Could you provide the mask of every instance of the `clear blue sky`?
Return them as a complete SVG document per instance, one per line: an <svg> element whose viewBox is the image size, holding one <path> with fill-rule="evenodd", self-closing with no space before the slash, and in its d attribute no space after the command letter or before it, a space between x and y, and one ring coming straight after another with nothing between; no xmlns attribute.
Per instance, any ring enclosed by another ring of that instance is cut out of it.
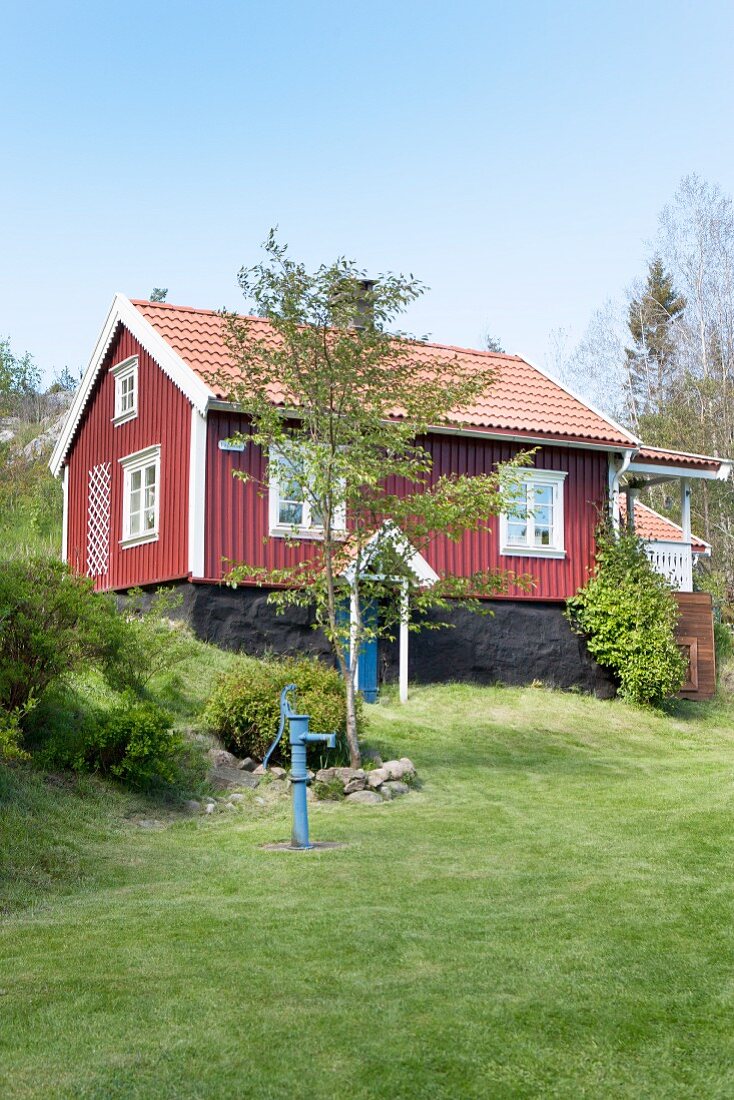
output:
<svg viewBox="0 0 734 1100"><path fill-rule="evenodd" d="M42 368L85 365L114 291L146 297L154 285L169 286L169 301L211 307L241 305L235 272L255 259L269 227L277 223L295 255L314 265L346 252L373 273L389 269L413 272L432 288L407 319L409 328L443 342L476 345L488 326L508 348L542 362L550 330L561 326L580 336L592 310L641 272L658 211L691 170L729 191L734 189L733 5L729 2L460 2L241 2L6 3L2 8L0 228L0 333L34 354Z"/></svg>

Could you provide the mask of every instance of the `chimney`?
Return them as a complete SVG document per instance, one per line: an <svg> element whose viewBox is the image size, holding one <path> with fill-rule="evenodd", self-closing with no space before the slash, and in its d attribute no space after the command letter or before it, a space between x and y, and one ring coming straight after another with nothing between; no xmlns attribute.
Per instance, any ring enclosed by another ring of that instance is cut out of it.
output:
<svg viewBox="0 0 734 1100"><path fill-rule="evenodd" d="M365 278L357 280L358 286L355 295L355 312L349 327L361 330L373 324L373 304L371 300L371 295L376 284L376 280Z"/></svg>

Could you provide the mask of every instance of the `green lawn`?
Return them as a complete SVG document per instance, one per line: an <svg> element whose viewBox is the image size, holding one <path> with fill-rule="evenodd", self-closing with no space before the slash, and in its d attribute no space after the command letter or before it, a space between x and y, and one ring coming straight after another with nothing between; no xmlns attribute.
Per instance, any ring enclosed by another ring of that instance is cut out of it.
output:
<svg viewBox="0 0 734 1100"><path fill-rule="evenodd" d="M370 710L370 740L391 754L412 756L424 780L423 789L379 808L322 803L311 811L314 837L347 842L345 849L307 853L268 852L261 845L289 834L287 806L254 804L238 815L175 821L159 831L135 826L142 805L119 794L60 791L88 808L65 882L29 884L35 903L13 908L0 924L0 1096L14 1097L317 1097L731 1097L734 1093L734 717L723 704L681 706L673 717L647 715L626 706L544 691L448 687L416 690L407 708L391 699ZM47 789L29 811L29 828L45 812ZM63 848L72 811L62 811L56 829Z"/></svg>

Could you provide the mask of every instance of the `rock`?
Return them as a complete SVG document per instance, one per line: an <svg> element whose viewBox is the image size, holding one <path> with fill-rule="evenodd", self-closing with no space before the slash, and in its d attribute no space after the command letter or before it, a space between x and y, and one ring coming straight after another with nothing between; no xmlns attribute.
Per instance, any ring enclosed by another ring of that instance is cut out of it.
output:
<svg viewBox="0 0 734 1100"><path fill-rule="evenodd" d="M287 776L287 772L285 768L280 767L276 766L269 767L269 772L275 780L279 780L283 779Z"/></svg>
<svg viewBox="0 0 734 1100"><path fill-rule="evenodd" d="M255 772L258 766L255 760L254 761L251 757L247 757L239 762L237 766L239 769L248 771L249 772Z"/></svg>
<svg viewBox="0 0 734 1100"><path fill-rule="evenodd" d="M190 799L183 802L183 809L190 813L199 813L201 810L201 804L198 800Z"/></svg>
<svg viewBox="0 0 734 1100"><path fill-rule="evenodd" d="M381 756L377 751L367 748L362 751L362 755L363 759L374 763L377 767L381 767L383 763Z"/></svg>
<svg viewBox="0 0 734 1100"><path fill-rule="evenodd" d="M209 802L205 805L204 809L204 813L208 815L213 814L216 810L216 803Z"/></svg>
<svg viewBox="0 0 734 1100"><path fill-rule="evenodd" d="M402 779L405 772L405 768L401 761L395 760L391 760L384 763L382 767L387 774L388 779L397 781Z"/></svg>
<svg viewBox="0 0 734 1100"><path fill-rule="evenodd" d="M367 784L367 780L362 777L357 777L347 782L344 786L344 791L345 795L348 795L358 791L364 790Z"/></svg>
<svg viewBox="0 0 734 1100"><path fill-rule="evenodd" d="M384 798L388 800L407 794L410 789L407 784L400 781L389 781L384 783L380 790L380 795Z"/></svg>
<svg viewBox="0 0 734 1100"><path fill-rule="evenodd" d="M215 767L219 767L224 766L232 768L239 768L241 764L240 760L233 754L223 749L212 748L208 751L207 756Z"/></svg>
<svg viewBox="0 0 734 1100"><path fill-rule="evenodd" d="M246 796L242 793L232 793L229 797L229 802L233 804L239 804L244 801Z"/></svg>
<svg viewBox="0 0 734 1100"><path fill-rule="evenodd" d="M353 779L364 777L365 773L363 769L353 769L349 767L337 767L333 769L335 777L340 779L345 783L346 783Z"/></svg>
<svg viewBox="0 0 734 1100"><path fill-rule="evenodd" d="M417 774L415 766L409 758L400 758L399 762L404 768L404 776L407 775L415 776Z"/></svg>
<svg viewBox="0 0 734 1100"><path fill-rule="evenodd" d="M210 769L209 776L212 785L221 790L242 787L255 788L261 779L256 775L238 768L225 765L220 765Z"/></svg>
<svg viewBox="0 0 734 1100"><path fill-rule="evenodd" d="M367 783L371 789L379 789L388 779L388 774L384 768L377 768L367 773Z"/></svg>
<svg viewBox="0 0 734 1100"><path fill-rule="evenodd" d="M329 783L335 778L337 769L333 767L321 769L317 772L315 778L317 782Z"/></svg>
<svg viewBox="0 0 734 1100"><path fill-rule="evenodd" d="M350 803L369 804L381 804L382 798L375 791L367 790L360 790L350 794L346 797L345 801Z"/></svg>
<svg viewBox="0 0 734 1100"><path fill-rule="evenodd" d="M236 806L230 801L224 803L222 808L228 811L236 811Z"/></svg>

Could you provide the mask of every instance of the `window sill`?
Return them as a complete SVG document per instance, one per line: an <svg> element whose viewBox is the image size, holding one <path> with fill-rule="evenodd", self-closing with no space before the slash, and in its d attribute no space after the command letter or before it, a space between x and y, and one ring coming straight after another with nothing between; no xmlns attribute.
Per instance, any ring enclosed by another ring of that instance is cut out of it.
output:
<svg viewBox="0 0 734 1100"><path fill-rule="evenodd" d="M533 558L566 559L566 550L553 548L531 547L501 547L500 552L502 556Z"/></svg>
<svg viewBox="0 0 734 1100"><path fill-rule="evenodd" d="M297 540L306 540L323 541L323 528L304 528L293 526L275 526L270 529L270 537ZM345 540L347 537L347 532L343 530L335 530L331 533L336 540Z"/></svg>
<svg viewBox="0 0 734 1100"><path fill-rule="evenodd" d="M122 549L126 549L152 542L158 541L159 535L157 531L145 533L141 535L129 536L120 540L120 545Z"/></svg>
<svg viewBox="0 0 734 1100"><path fill-rule="evenodd" d="M137 418L137 409L121 414L112 418L112 424L116 427L121 425L133 419Z"/></svg>

